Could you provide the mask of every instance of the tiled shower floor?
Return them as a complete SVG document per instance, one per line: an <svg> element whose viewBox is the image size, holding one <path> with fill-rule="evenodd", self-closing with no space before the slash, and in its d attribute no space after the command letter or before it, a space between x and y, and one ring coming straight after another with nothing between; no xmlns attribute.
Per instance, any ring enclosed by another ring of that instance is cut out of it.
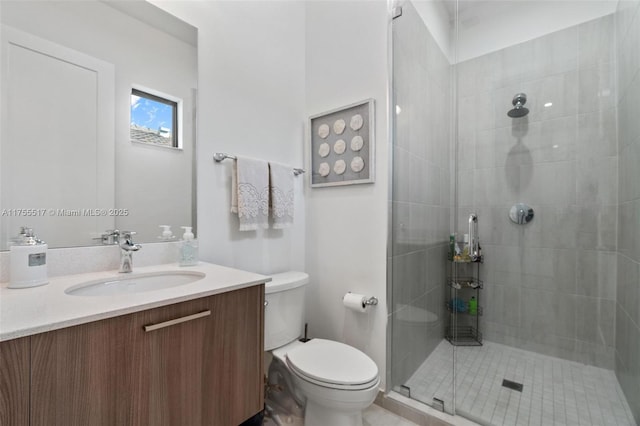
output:
<svg viewBox="0 0 640 426"><path fill-rule="evenodd" d="M563 425L568 426L634 426L635 422L613 371L547 356L503 345L485 341L482 347L456 347L457 371L457 414L485 425L502 426L534 425L539 426ZM411 392L411 398L430 404L434 397L444 400L448 412L453 399L452 379L453 375L452 346L444 339L407 382ZM522 393L502 386L503 379L524 384Z"/></svg>

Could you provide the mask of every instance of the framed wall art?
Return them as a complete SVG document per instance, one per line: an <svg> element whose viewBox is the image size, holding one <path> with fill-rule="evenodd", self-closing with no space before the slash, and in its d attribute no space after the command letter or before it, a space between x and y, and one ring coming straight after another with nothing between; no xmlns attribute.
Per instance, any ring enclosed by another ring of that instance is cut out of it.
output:
<svg viewBox="0 0 640 426"><path fill-rule="evenodd" d="M310 133L310 155L311 187L319 187L369 183L374 183L375 158L374 153L375 144L374 133L374 99L369 99L309 117L309 125Z"/></svg>

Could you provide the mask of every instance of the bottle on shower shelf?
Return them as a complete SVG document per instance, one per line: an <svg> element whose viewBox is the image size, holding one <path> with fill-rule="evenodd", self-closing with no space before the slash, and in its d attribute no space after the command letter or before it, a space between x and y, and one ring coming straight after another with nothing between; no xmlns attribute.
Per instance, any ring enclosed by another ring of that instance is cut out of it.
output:
<svg viewBox="0 0 640 426"><path fill-rule="evenodd" d="M461 256L461 260L464 262L471 262L470 251L469 234L464 234L463 247Z"/></svg>
<svg viewBox="0 0 640 426"><path fill-rule="evenodd" d="M449 247L448 256L448 260L454 260L455 255L456 235L457 234L453 233L451 234L450 235Z"/></svg>
<svg viewBox="0 0 640 426"><path fill-rule="evenodd" d="M453 260L457 262L460 262L462 257L462 250L458 241L457 240L454 242L453 253ZM454 239L456 238L456 234L454 234Z"/></svg>
<svg viewBox="0 0 640 426"><path fill-rule="evenodd" d="M476 300L475 296L472 296L469 301L468 304L468 311L470 315L477 315L478 308L477 299Z"/></svg>

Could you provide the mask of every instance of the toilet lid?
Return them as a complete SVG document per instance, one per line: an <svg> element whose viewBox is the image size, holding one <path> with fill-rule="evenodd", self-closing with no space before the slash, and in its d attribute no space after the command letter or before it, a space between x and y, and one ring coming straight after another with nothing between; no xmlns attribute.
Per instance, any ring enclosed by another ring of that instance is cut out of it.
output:
<svg viewBox="0 0 640 426"><path fill-rule="evenodd" d="M288 364L298 373L320 383L328 385L366 385L378 380L378 369L376 364L365 354L357 349L342 343L321 339L313 339L308 342L293 349L286 353Z"/></svg>

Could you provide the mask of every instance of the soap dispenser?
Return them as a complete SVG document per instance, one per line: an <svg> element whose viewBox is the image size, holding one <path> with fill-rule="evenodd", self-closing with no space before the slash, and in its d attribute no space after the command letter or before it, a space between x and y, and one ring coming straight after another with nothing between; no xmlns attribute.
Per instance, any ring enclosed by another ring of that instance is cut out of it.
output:
<svg viewBox="0 0 640 426"><path fill-rule="evenodd" d="M34 234L32 229L27 227L22 227L20 233L17 237L13 238L10 247L10 282L7 288L26 288L39 286L48 284L48 279L46 259L47 250L48 246L45 242L38 239Z"/></svg>
<svg viewBox="0 0 640 426"><path fill-rule="evenodd" d="M158 236L159 239L163 241L170 241L174 239L175 238L171 230L171 226L169 225L159 225L159 227L163 229L161 236Z"/></svg>
<svg viewBox="0 0 640 426"><path fill-rule="evenodd" d="M183 235L183 240L180 247L180 257L179 266L192 266L197 265L198 261L198 243L196 239L194 239L194 235L192 232L192 227L182 226L185 231Z"/></svg>

